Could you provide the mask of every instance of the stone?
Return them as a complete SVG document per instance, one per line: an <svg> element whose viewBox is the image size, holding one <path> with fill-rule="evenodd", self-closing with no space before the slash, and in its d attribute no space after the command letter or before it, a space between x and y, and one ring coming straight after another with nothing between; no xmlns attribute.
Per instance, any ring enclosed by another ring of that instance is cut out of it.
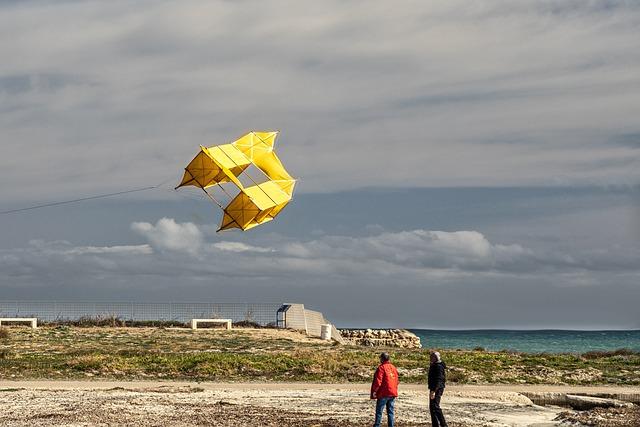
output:
<svg viewBox="0 0 640 427"><path fill-rule="evenodd" d="M616 408L633 407L633 403L612 399L588 396L574 395L567 394L566 397L567 404L573 409L578 410L587 410L595 408Z"/></svg>
<svg viewBox="0 0 640 427"><path fill-rule="evenodd" d="M340 331L342 337L346 344L359 345L370 347L387 347L410 348L422 348L419 337L412 333L406 330L394 329L387 329L371 330L373 329L359 330L345 329Z"/></svg>

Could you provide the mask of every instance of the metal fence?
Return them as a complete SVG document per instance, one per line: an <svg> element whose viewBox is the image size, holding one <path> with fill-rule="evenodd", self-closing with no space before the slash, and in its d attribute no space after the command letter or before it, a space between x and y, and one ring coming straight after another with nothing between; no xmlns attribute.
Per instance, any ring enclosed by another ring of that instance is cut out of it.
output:
<svg viewBox="0 0 640 427"><path fill-rule="evenodd" d="M204 302L190 303L96 302L43 302L21 301L0 301L0 317L36 317L40 321L47 322L71 320L77 320L83 318L116 318L127 321L166 321L187 322L194 318L229 318L234 322L247 321L254 322L263 326L276 323L276 313L281 304L277 303L208 303Z"/></svg>

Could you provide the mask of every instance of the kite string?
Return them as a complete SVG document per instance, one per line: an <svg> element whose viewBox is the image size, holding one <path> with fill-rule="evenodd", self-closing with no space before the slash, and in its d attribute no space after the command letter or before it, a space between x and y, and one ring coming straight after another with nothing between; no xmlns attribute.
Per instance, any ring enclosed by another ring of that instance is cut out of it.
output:
<svg viewBox="0 0 640 427"><path fill-rule="evenodd" d="M134 189L98 195L84 197L70 200L54 202L43 204L22 208L0 211L0 215L15 213L43 208L75 203L83 201L92 200L111 197L138 192L146 191L159 188L171 179L167 179L160 183L155 185Z"/></svg>

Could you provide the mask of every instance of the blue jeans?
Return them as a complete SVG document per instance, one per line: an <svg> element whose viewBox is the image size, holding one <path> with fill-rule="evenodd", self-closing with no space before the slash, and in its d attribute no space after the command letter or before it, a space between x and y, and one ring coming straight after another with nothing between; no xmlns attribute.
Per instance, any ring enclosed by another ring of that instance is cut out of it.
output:
<svg viewBox="0 0 640 427"><path fill-rule="evenodd" d="M386 397L377 399L376 404L376 411L374 427L380 427L383 413L385 406L387 411L388 427L394 427L394 409L395 397Z"/></svg>

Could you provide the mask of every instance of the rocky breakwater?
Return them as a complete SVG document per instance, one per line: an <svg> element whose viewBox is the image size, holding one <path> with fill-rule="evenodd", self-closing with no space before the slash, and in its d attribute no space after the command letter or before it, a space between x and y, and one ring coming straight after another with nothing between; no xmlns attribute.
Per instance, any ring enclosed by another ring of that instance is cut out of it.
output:
<svg viewBox="0 0 640 427"><path fill-rule="evenodd" d="M341 329L340 333L346 344L357 345L371 347L388 347L411 348L422 348L419 337L409 331L401 329Z"/></svg>

